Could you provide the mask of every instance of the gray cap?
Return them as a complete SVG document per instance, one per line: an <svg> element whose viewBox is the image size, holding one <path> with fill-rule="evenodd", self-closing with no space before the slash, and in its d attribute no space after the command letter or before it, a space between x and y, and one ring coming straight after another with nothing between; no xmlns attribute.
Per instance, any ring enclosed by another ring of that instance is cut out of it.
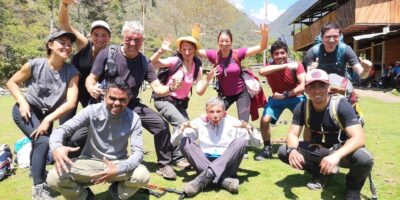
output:
<svg viewBox="0 0 400 200"><path fill-rule="evenodd" d="M105 29L110 33L108 34L111 34L111 30L108 23L102 20L96 20L98 21L94 21L91 25L91 32L92 32L94 28L101 27Z"/></svg>
<svg viewBox="0 0 400 200"><path fill-rule="evenodd" d="M57 30L53 31L50 35L49 34L48 41L53 41L53 40L62 36L66 36L70 38L71 40L71 42L75 42L77 38L76 37L73 33L64 31L65 30Z"/></svg>

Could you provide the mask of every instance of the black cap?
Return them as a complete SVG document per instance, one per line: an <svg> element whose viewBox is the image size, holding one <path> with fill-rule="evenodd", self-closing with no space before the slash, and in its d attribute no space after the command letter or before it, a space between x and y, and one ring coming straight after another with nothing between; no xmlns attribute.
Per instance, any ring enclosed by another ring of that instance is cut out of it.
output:
<svg viewBox="0 0 400 200"><path fill-rule="evenodd" d="M70 38L72 43L76 41L76 37L73 33L64 31L65 30L56 30L54 31L49 35L48 40L49 41L53 41L55 39L65 35L66 36Z"/></svg>

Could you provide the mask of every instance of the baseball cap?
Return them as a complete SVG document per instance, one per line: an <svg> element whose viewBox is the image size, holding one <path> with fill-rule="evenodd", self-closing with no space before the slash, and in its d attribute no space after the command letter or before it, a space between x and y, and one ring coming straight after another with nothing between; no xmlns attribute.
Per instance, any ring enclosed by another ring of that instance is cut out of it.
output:
<svg viewBox="0 0 400 200"><path fill-rule="evenodd" d="M199 44L198 40L191 36L184 36L186 37L182 37L178 38L176 43L178 48L178 50L180 46L183 41L189 42L194 44L196 48L196 50L199 50L201 47L200 42Z"/></svg>
<svg viewBox="0 0 400 200"><path fill-rule="evenodd" d="M62 30L56 30L54 31L50 34L48 38L48 42L65 35L66 36L70 38L72 43L76 41L76 37L73 33Z"/></svg>
<svg viewBox="0 0 400 200"><path fill-rule="evenodd" d="M111 30L108 23L102 20L98 20L93 22L92 21L91 28L91 32L92 32L94 28L101 27L106 29L109 33L111 36Z"/></svg>
<svg viewBox="0 0 400 200"><path fill-rule="evenodd" d="M320 69L313 69L308 72L307 72L305 81L305 85L307 85L313 82L318 81L326 83L330 84L329 83L329 79L328 74L324 71Z"/></svg>

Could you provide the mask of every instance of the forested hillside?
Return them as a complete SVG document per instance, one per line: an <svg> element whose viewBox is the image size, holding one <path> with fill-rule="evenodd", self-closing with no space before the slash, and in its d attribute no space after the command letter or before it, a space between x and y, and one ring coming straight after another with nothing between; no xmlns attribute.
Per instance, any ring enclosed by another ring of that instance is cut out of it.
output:
<svg viewBox="0 0 400 200"><path fill-rule="evenodd" d="M201 42L203 47L213 48L217 46L216 38L219 31L223 29L230 29L233 33L234 47L247 46L258 44L260 37L255 31L259 28L248 18L225 0L106 0L81 0L80 4L70 5L70 18L73 26L82 32L88 33L92 21L101 19L109 22L112 30L112 43L120 43L121 28L125 20L135 20L144 21L145 31L145 55L151 55L151 50L160 46L164 36L171 34L177 37L190 34L192 24L199 21L204 27L204 35ZM60 0L0 0L0 81L1 85L24 63L31 58L45 55L45 42L52 26L57 27L58 9ZM245 62L255 62L249 60Z"/></svg>

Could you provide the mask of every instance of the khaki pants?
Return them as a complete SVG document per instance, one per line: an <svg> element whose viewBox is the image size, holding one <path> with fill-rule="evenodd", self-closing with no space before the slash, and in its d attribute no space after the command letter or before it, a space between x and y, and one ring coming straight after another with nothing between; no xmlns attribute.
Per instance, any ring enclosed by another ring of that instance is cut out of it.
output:
<svg viewBox="0 0 400 200"><path fill-rule="evenodd" d="M104 170L106 166L104 162L99 160L89 159L77 159L74 164L71 168L69 173L63 173L60 177L58 174L55 167L48 173L47 180L48 185L52 188L60 192L65 199L78 200L85 200L87 196L87 190L82 187L92 185L91 180L91 175L100 172ZM146 185L149 181L150 177L150 173L144 165L139 165L134 171L125 174L121 174L109 180L110 183L115 182L119 182L118 187L118 192L119 198L123 199L127 199L135 193L136 193L138 189ZM117 165L122 161L113 161Z"/></svg>

